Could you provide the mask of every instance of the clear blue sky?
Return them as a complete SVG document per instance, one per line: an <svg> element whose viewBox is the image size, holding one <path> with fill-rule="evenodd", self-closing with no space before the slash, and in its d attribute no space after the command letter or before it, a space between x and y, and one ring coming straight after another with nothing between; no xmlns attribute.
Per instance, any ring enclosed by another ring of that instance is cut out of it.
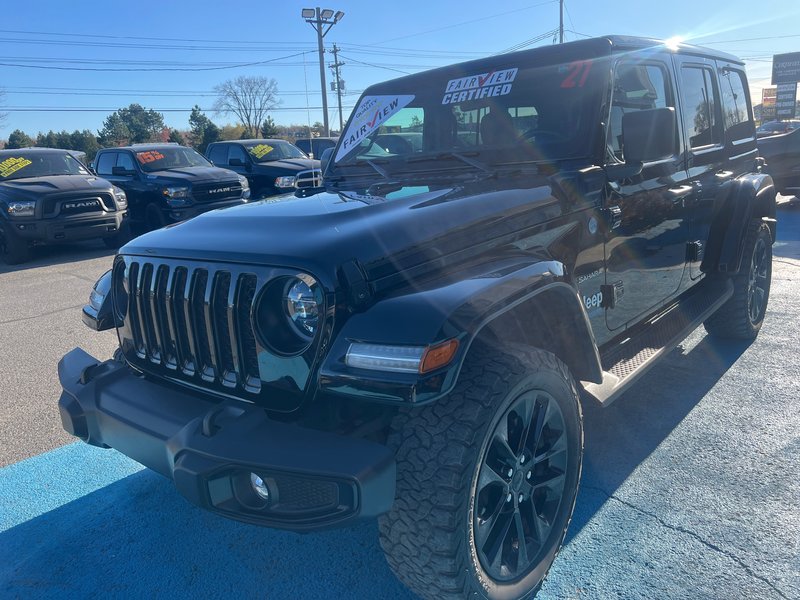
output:
<svg viewBox="0 0 800 600"><path fill-rule="evenodd" d="M211 108L213 101L212 87L236 75L263 75L277 79L282 109L272 113L277 124L321 121L318 57L314 30L300 18L301 8L317 6L299 1L240 3L213 1L110 2L93 0L71 3L42 0L15 3L0 22L0 87L6 90L5 107L9 114L0 139L18 127L30 134L50 130L98 129L109 112L135 102L164 112L167 125L185 130L189 112L169 112L193 107ZM345 120L358 95L367 85L400 75L499 52L544 36L526 47L552 43L551 31L558 27L558 1L511 0L491 3L468 0L455 3L414 0L374 3L335 0L321 7L345 11L345 16L325 37L326 50L334 43L341 47L342 73L348 89L345 99ZM567 40L612 33L667 38L680 35L691 42L727 51L745 59L755 104L761 101L761 88L769 85L772 54L800 51L800 3L795 0L673 0L653 2L637 0L566 0L565 26ZM338 124L335 93L329 93L331 125ZM259 61L271 62L246 67L198 70ZM235 121L233 117L209 114L219 124ZM146 71L112 71L96 69L151 69ZM106 109L89 112L65 109ZM37 110L33 112L16 112L20 108Z"/></svg>

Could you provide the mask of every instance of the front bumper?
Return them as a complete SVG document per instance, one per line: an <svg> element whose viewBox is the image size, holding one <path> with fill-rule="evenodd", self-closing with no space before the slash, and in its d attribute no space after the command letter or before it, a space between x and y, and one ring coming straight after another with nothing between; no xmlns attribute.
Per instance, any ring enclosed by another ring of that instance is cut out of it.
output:
<svg viewBox="0 0 800 600"><path fill-rule="evenodd" d="M230 198L212 202L195 203L185 207L172 208L165 206L162 207L162 211L165 217L167 223L175 223L187 220L209 211L217 209L229 207L247 203L250 200L246 198Z"/></svg>
<svg viewBox="0 0 800 600"><path fill-rule="evenodd" d="M194 504L223 516L250 523L299 531L339 527L389 511L394 500L396 471L394 457L386 447L372 442L304 428L271 420L262 409L242 402L218 403L150 381L134 373L126 364L111 360L101 363L80 349L75 349L64 356L57 367L63 391L58 405L63 425L68 432L93 445L113 448L173 480L179 492ZM269 488L269 502L255 494L250 482L251 472L257 474Z"/></svg>
<svg viewBox="0 0 800 600"><path fill-rule="evenodd" d="M25 220L9 220L9 227L13 229L16 236L30 242L42 242L49 243L95 239L113 236L122 228L123 221L127 218L127 210L122 210L99 215L95 214L88 216L74 216L63 218L53 218Z"/></svg>

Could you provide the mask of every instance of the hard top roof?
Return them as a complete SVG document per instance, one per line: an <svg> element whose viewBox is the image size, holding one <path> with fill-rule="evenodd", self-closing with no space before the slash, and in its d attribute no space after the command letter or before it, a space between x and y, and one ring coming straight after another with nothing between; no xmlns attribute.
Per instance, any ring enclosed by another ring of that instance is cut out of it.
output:
<svg viewBox="0 0 800 600"><path fill-rule="evenodd" d="M30 146L32 147L27 147L15 149L0 149L0 154L4 155L9 154L23 152L30 153L28 152L43 153L63 153L72 154L73 151L62 149L43 147L34 147Z"/></svg>
<svg viewBox="0 0 800 600"><path fill-rule="evenodd" d="M711 59L719 59L742 65L743 61L733 55L708 48L682 43L668 46L665 40L643 37L616 35L608 35L554 45L543 46L531 49L485 57L413 74L376 84L367 89L379 88L390 82L396 83L423 77L435 76L449 71L478 72L482 69L506 66L510 64L523 65L530 60L543 65L568 63L573 61L599 58L628 51L662 47L669 52L699 56Z"/></svg>

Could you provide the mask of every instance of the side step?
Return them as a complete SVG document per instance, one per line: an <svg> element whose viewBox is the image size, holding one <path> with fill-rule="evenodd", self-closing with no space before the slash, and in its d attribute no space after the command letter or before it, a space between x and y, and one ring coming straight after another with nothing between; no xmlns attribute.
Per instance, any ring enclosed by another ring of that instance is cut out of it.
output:
<svg viewBox="0 0 800 600"><path fill-rule="evenodd" d="M658 314L628 338L610 348L601 355L604 370L602 383L581 382L586 392L593 397L603 406L607 406L656 363L660 357L664 355L675 347L733 295L733 283L729 280L724 284L715 286L700 284L698 290L664 312Z"/></svg>

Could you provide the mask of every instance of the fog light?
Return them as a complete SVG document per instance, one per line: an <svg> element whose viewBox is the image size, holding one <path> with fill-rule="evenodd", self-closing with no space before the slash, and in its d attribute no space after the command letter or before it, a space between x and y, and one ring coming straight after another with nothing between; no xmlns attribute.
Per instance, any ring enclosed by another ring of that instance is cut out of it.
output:
<svg viewBox="0 0 800 600"><path fill-rule="evenodd" d="M254 491L258 497L265 501L269 501L270 497L270 493L267 485L262 479L262 478L255 473L250 473L250 479L251 485Z"/></svg>

